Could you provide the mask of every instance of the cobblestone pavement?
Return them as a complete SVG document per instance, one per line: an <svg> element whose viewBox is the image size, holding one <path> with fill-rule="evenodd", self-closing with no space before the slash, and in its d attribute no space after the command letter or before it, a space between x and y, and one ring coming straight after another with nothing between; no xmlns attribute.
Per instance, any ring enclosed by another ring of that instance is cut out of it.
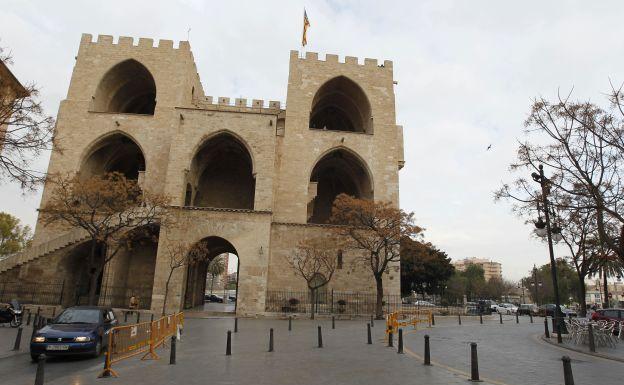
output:
<svg viewBox="0 0 624 385"><path fill-rule="evenodd" d="M463 318L461 327L455 317L437 318L435 328L416 331L405 331L405 344L409 355L421 361L424 349L424 334L430 335L431 359L437 367L445 367L450 371L462 371L468 375L470 368L470 341L478 344L479 367L481 377L495 383L514 385L559 385L563 383L563 370L561 356L568 355L572 360L572 370L576 384L589 384L616 385L624 383L624 363L599 358L550 345L540 339L544 331L543 318L535 318L531 325L528 317L519 317L520 324L515 324L515 318L509 316L505 317L503 326L499 324L498 316L484 317L484 325L479 324L478 317ZM624 344L617 347L623 351Z"/></svg>
<svg viewBox="0 0 624 385"><path fill-rule="evenodd" d="M102 359L51 359L46 365L46 384L67 385L114 383L119 384L207 384L363 384L466 384L469 370L469 341L479 343L479 364L484 384L511 385L561 384L563 380L561 358L565 353L573 358L573 370L577 384L620 385L624 376L624 364L572 352L548 345L535 337L543 331L542 323L528 324L528 319L521 319L522 325L508 322L501 326L493 319L480 326L476 320L464 319L461 327L454 318L438 318L435 328L417 331L405 330L406 354L398 355L395 349L386 347L383 338L383 322L375 322L373 345L366 345L366 321L337 321L335 330L331 329L331 320L298 320L293 322L293 331L287 332L288 321L239 319L239 332L232 335L232 357L225 356L226 331L233 329L233 319L187 319L185 332L178 346L176 366L168 365L169 349L158 349L161 359L156 361L141 361L137 358L126 360L114 366L121 377L114 379L96 379L102 367ZM30 363L26 351L0 358L0 379L11 379L10 384L33 384L36 366ZM422 366L422 338L425 333L431 334L433 367ZM269 328L275 328L275 352L267 353ZM322 325L324 348L317 348L317 325Z"/></svg>

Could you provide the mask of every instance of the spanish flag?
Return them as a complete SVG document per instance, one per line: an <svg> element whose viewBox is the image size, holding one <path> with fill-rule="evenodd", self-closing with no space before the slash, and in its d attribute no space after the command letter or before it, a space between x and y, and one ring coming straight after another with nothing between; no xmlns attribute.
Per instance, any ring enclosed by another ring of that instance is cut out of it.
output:
<svg viewBox="0 0 624 385"><path fill-rule="evenodd" d="M303 47L307 45L307 31L310 26L310 25L305 8L304 11L303 26L302 45Z"/></svg>

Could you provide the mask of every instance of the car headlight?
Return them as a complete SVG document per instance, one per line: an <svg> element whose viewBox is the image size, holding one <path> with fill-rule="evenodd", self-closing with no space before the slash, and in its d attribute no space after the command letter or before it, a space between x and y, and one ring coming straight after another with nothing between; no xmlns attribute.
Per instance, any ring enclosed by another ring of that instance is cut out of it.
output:
<svg viewBox="0 0 624 385"><path fill-rule="evenodd" d="M90 341L90 337L86 336L77 336L79 337L75 337L74 340L76 342L86 342Z"/></svg>
<svg viewBox="0 0 624 385"><path fill-rule="evenodd" d="M45 342L45 337L43 336L37 336L33 338L33 342L39 342L37 343L44 342Z"/></svg>

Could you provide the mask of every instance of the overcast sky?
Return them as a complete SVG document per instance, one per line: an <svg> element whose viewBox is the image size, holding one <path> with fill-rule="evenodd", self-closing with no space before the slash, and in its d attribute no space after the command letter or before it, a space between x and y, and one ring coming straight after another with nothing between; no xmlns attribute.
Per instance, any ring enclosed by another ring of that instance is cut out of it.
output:
<svg viewBox="0 0 624 385"><path fill-rule="evenodd" d="M567 92L573 87L575 97L603 103L610 79L615 83L624 82L624 1L539 1L402 1L247 1L225 2L192 0L180 1L52 1L0 0L0 45L13 51L13 72L24 83L34 81L39 85L46 110L55 117L60 101L65 98L81 33L186 40L189 27L191 44L206 95L286 100L289 50L299 48L304 4L311 24L307 49L314 52L394 60L397 123L404 125L406 166L401 172L401 208L415 212L419 223L426 228L426 238L456 259L476 256L502 262L504 277L517 280L534 264L547 263L547 247L530 237L531 228L512 214L509 203L494 203L492 195L502 182L512 180L507 167L514 158L517 139L523 137L523 124L534 96L555 97L559 88ZM7 211L33 226L41 192L23 195L17 186L1 185L0 190L0 211ZM39 169L46 169L48 156L38 160Z"/></svg>

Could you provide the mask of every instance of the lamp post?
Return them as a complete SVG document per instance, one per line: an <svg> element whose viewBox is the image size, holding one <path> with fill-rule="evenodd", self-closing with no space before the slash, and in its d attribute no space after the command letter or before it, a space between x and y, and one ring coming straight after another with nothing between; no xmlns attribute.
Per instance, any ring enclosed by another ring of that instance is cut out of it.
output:
<svg viewBox="0 0 624 385"><path fill-rule="evenodd" d="M537 282L537 270L535 265L534 263L533 272L533 282L530 283L530 286L534 288L534 292L535 296L534 297L537 305L539 306L540 304L539 297L538 288L541 288L543 284L542 281Z"/></svg>
<svg viewBox="0 0 624 385"><path fill-rule="evenodd" d="M537 234L543 237L545 229L545 234L547 238L549 251L551 276L555 298L555 310L554 314L555 320L555 324L557 328L557 342L562 344L561 325L561 306L558 288L557 272L556 267L556 262L554 257L553 240L557 242L562 239L561 230L557 224L551 227L550 218L550 213L547 196L549 191L548 180L544 175L543 165L539 165L539 173L531 173L532 179L540 184L542 193L542 202L545 219L545 224L539 213L540 208L538 204L538 220L535 224Z"/></svg>
<svg viewBox="0 0 624 385"><path fill-rule="evenodd" d="M525 288L524 285L520 284L519 285L518 283L517 288L522 290L522 303L525 303L525 296L524 292Z"/></svg>

